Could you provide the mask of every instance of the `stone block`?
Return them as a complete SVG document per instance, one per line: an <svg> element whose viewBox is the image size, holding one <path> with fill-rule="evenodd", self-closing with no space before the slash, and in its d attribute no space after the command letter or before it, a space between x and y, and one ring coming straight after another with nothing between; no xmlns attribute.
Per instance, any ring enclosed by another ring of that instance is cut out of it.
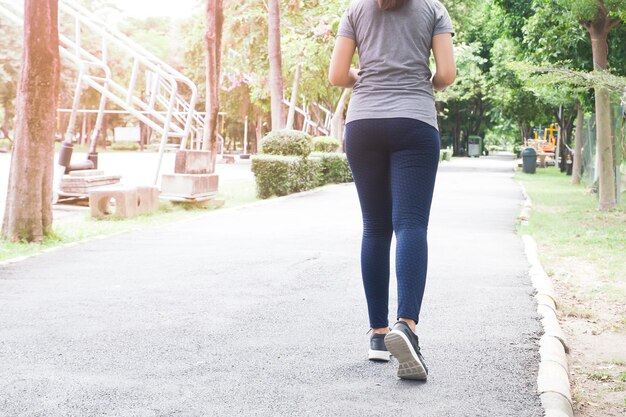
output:
<svg viewBox="0 0 626 417"><path fill-rule="evenodd" d="M541 361L539 368L539 372L537 381L539 394L550 392L558 393L564 396L571 403L570 382L568 373L560 364L549 361Z"/></svg>
<svg viewBox="0 0 626 417"><path fill-rule="evenodd" d="M540 320L544 328L544 334L554 337L560 341L565 349L566 353L569 353L569 346L567 340L558 320L554 314L547 314ZM548 308L543 311L547 312Z"/></svg>
<svg viewBox="0 0 626 417"><path fill-rule="evenodd" d="M100 170L92 169L90 170L85 170L73 171L69 173L70 178L71 177L81 177L98 176L102 176L104 175L104 171Z"/></svg>
<svg viewBox="0 0 626 417"><path fill-rule="evenodd" d="M539 306L540 305L546 306L553 310L556 314L557 309L556 304L552 298L550 296L543 294L538 293L535 297Z"/></svg>
<svg viewBox="0 0 626 417"><path fill-rule="evenodd" d="M545 410L545 417L574 417L573 407L570 400L561 394L554 392L547 392L540 395L541 400L543 407Z"/></svg>
<svg viewBox="0 0 626 417"><path fill-rule="evenodd" d="M117 175L89 175L85 176L75 175L72 173L62 177L60 184L60 189L62 193L88 194L90 190L120 183L121 176Z"/></svg>
<svg viewBox="0 0 626 417"><path fill-rule="evenodd" d="M540 338L540 347L539 351L542 363L544 361L549 361L557 363L561 365L566 372L569 372L569 368L566 353L561 341L553 336L545 335Z"/></svg>
<svg viewBox="0 0 626 417"><path fill-rule="evenodd" d="M106 218L112 216L127 218L134 217L137 213L138 202L137 192L137 188L133 187L125 187L120 186L101 188L89 191L89 200L92 217L101 218Z"/></svg>
<svg viewBox="0 0 626 417"><path fill-rule="evenodd" d="M205 151L185 150L176 152L175 167L175 173L180 174L210 174L211 160L211 151Z"/></svg>
<svg viewBox="0 0 626 417"><path fill-rule="evenodd" d="M147 213L151 213L157 211L159 207L159 189L155 186L137 186L137 213L140 214Z"/></svg>
<svg viewBox="0 0 626 417"><path fill-rule="evenodd" d="M224 155L220 161L220 163L227 164L234 164L235 162L235 156L233 155Z"/></svg>
<svg viewBox="0 0 626 417"><path fill-rule="evenodd" d="M162 184L161 186L162 194L170 196L177 196L187 198L194 198L200 196L208 196L217 194L219 177L217 174L164 174L162 177Z"/></svg>

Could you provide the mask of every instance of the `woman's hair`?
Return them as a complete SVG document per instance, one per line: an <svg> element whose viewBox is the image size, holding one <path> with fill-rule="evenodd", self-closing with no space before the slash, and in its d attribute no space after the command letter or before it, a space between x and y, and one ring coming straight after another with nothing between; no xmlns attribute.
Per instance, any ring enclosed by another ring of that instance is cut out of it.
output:
<svg viewBox="0 0 626 417"><path fill-rule="evenodd" d="M397 9L403 6L408 0L378 0L379 5L381 9L386 10L392 10Z"/></svg>

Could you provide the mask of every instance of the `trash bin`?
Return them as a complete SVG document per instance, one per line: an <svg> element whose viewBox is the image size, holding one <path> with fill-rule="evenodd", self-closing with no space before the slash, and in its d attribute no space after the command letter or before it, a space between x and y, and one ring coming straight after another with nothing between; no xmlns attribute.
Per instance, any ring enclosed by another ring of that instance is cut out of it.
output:
<svg viewBox="0 0 626 417"><path fill-rule="evenodd" d="M573 164L574 156L573 151L569 151L568 149L566 165L567 163L566 170L566 175L571 176L573 175Z"/></svg>
<svg viewBox="0 0 626 417"><path fill-rule="evenodd" d="M468 156L471 157L480 157L482 150L482 138L479 136L475 136L473 135L468 137Z"/></svg>
<svg viewBox="0 0 626 417"><path fill-rule="evenodd" d="M526 147L522 152L522 156L523 172L525 173L532 174L536 173L537 159L537 153L535 149L531 147Z"/></svg>

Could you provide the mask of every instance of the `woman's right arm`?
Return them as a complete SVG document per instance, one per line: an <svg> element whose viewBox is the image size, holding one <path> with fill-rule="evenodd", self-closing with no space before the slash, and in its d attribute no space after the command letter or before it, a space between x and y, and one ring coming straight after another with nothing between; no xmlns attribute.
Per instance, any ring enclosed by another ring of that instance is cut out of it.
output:
<svg viewBox="0 0 626 417"><path fill-rule="evenodd" d="M432 48L435 60L436 71L432 81L434 90L437 91L441 91L453 84L456 78L456 67L452 37L451 33L443 33L434 36L432 42Z"/></svg>
<svg viewBox="0 0 626 417"><path fill-rule="evenodd" d="M359 79L358 70L351 68L352 60L356 50L356 44L354 40L350 38L342 36L338 36L336 41L331 60L329 71L329 80L332 85L347 88L352 88Z"/></svg>

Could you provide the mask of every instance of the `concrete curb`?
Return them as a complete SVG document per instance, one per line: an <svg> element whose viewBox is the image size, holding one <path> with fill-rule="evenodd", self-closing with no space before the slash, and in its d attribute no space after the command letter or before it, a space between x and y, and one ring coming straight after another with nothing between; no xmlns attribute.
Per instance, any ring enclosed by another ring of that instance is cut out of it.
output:
<svg viewBox="0 0 626 417"><path fill-rule="evenodd" d="M537 311L540 316L544 330L544 334L540 340L540 362L537 381L538 390L545 413L545 417L574 417L573 405L570 386L568 358L569 346L559 322L557 313L558 303L553 284L540 262L536 241L530 235L523 235L522 239L524 243L526 256L530 265L529 276L536 291ZM533 204L523 184L518 180L524 199L524 204L518 218L522 225L528 225Z"/></svg>
<svg viewBox="0 0 626 417"><path fill-rule="evenodd" d="M532 209L532 201L529 196L523 184L518 181L524 198L524 204L518 218L522 225L528 225L530 217L530 212ZM515 167L514 170L515 173Z"/></svg>
<svg viewBox="0 0 626 417"><path fill-rule="evenodd" d="M544 334L540 341L540 362L537 382L538 390L545 412L545 417L574 417L573 405L570 387L568 362L567 355L569 348L565 335L558 320L556 295L552 282L544 270L540 262L536 242L531 236L525 235L521 237L524 243L526 255L531 267L528 273L536 291L537 311L540 316L544 330Z"/></svg>

